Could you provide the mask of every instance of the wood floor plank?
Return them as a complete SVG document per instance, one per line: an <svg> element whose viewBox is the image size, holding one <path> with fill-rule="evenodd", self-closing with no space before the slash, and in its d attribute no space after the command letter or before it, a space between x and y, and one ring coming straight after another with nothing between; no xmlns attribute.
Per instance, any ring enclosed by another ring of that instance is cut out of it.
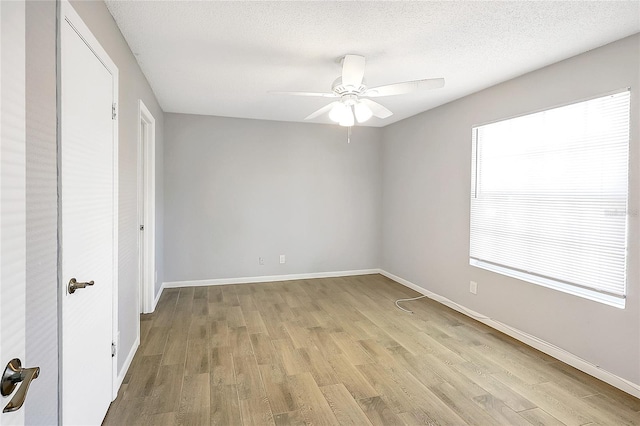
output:
<svg viewBox="0 0 640 426"><path fill-rule="evenodd" d="M229 334L229 330L227 322L223 320L222 321L216 320L209 318L209 326L210 338L209 343L211 348L215 347L226 346L228 347L230 345Z"/></svg>
<svg viewBox="0 0 640 426"><path fill-rule="evenodd" d="M358 369L372 386L376 392L396 414L411 411L413 407L412 399L406 394L404 389L396 384L392 377L376 365L367 364L357 366Z"/></svg>
<svg viewBox="0 0 640 426"><path fill-rule="evenodd" d="M168 327L154 327L149 330L146 341L141 345L141 349L144 355L146 356L163 354L168 335Z"/></svg>
<svg viewBox="0 0 640 426"><path fill-rule="evenodd" d="M238 296L239 303L242 311L245 315L249 312L258 310L258 305L255 300L254 296L251 294L242 294Z"/></svg>
<svg viewBox="0 0 640 426"><path fill-rule="evenodd" d="M543 392L550 397L554 398L566 406L571 406L571 409L580 413L580 415L586 417L592 422L599 424L605 424L609 423L618 424L640 424L640 416L636 415L629 416L627 412L609 409L606 404L601 405L594 403L594 399L581 398L577 399L567 390L554 382L548 382L542 384L536 385L537 389Z"/></svg>
<svg viewBox="0 0 640 426"><path fill-rule="evenodd" d="M193 303L194 288L187 287L179 288L179 294L176 303L174 314L176 316L183 316L181 315L191 316L192 309Z"/></svg>
<svg viewBox="0 0 640 426"><path fill-rule="evenodd" d="M311 342L316 348L322 352L324 357L327 359L337 355L341 355L343 352L331 336L331 330L324 327L313 327L309 329L310 333L310 338ZM342 332L342 327L338 329Z"/></svg>
<svg viewBox="0 0 640 426"><path fill-rule="evenodd" d="M358 367L374 385L390 408L396 413L409 412L420 410L435 423L455 425L465 423L462 419L448 403L437 396L432 387L427 388L408 372L404 371L395 372L390 369L382 370L376 370L374 365L366 364ZM447 385L446 382L436 386Z"/></svg>
<svg viewBox="0 0 640 426"><path fill-rule="evenodd" d="M339 423L327 401L309 372L288 377L288 381L293 399L299 411L307 424L318 425L338 425Z"/></svg>
<svg viewBox="0 0 640 426"><path fill-rule="evenodd" d="M232 425L237 425L242 424L242 420L236 386L232 385L217 384L211 381L210 396L210 424L223 426Z"/></svg>
<svg viewBox="0 0 640 426"><path fill-rule="evenodd" d="M305 420L301 412L296 410L294 411L276 414L274 415L274 419L276 426L306 426L308 425Z"/></svg>
<svg viewBox="0 0 640 426"><path fill-rule="evenodd" d="M310 367L307 361L298 350L297 351L289 339L279 339L271 341L274 351L278 360L284 368L287 375L293 375L308 372Z"/></svg>
<svg viewBox="0 0 640 426"><path fill-rule="evenodd" d="M260 313L258 310L254 310L250 311L243 311L244 318L246 323L249 334L263 333L268 334L268 331Z"/></svg>
<svg viewBox="0 0 640 426"><path fill-rule="evenodd" d="M254 356L242 356L240 357L234 356L233 361L237 387L238 397L241 400L253 398L264 397L265 393L259 369Z"/></svg>
<svg viewBox="0 0 640 426"><path fill-rule="evenodd" d="M232 285L224 285L220 286L222 293L222 297L223 303L227 306L231 307L240 306L238 297L237 295L236 286Z"/></svg>
<svg viewBox="0 0 640 426"><path fill-rule="evenodd" d="M309 371L318 385L319 386L323 386L340 383L339 382L333 369L319 350L315 347L308 348L304 348L297 350L301 355L309 367Z"/></svg>
<svg viewBox="0 0 640 426"><path fill-rule="evenodd" d="M351 364L349 362L342 354L341 355L327 359L335 373L339 381L346 387L353 397L355 399L367 398L380 395L379 393L357 368Z"/></svg>
<svg viewBox="0 0 640 426"><path fill-rule="evenodd" d="M346 358L354 365L366 364L374 362L372 358L363 350L362 346L355 341L349 334L345 332L339 333L332 333L331 337L336 343Z"/></svg>
<svg viewBox="0 0 640 426"><path fill-rule="evenodd" d="M208 303L207 299L203 298L194 298L192 304L192 308L191 315L197 317L208 317Z"/></svg>
<svg viewBox="0 0 640 426"><path fill-rule="evenodd" d="M210 423L210 378L208 373L193 375L184 377L178 412L176 418L176 425L204 425Z"/></svg>
<svg viewBox="0 0 640 426"><path fill-rule="evenodd" d="M233 353L229 347L215 347L210 349L210 364L211 382L216 385L221 384L229 385L236 384L235 374L233 362Z"/></svg>
<svg viewBox="0 0 640 426"><path fill-rule="evenodd" d="M187 341L187 354L185 364L185 375L194 375L202 373L207 373L210 371L209 362L210 358L209 345L207 341L203 339L191 339Z"/></svg>
<svg viewBox="0 0 640 426"><path fill-rule="evenodd" d="M140 362L139 361L137 374L133 375L127 387L127 396L133 398L150 396L153 390L155 382L160 366L162 355L153 355L151 356L142 356Z"/></svg>
<svg viewBox="0 0 640 426"><path fill-rule="evenodd" d="M294 411L298 408L295 403L286 377L278 368L272 365L260 365L259 367L266 394L270 403L272 413L277 414L285 413ZM280 421L286 420L281 418Z"/></svg>
<svg viewBox="0 0 640 426"><path fill-rule="evenodd" d="M229 328L229 346L234 356L244 356L253 355L253 349L251 343L249 334L246 327L243 326L234 328L232 327Z"/></svg>
<svg viewBox="0 0 640 426"><path fill-rule="evenodd" d="M622 410L628 410L640 412L640 399L626 393L622 392L610 385L584 373L567 364L561 362L557 361L547 365L552 369L560 373L561 375L566 376L575 381L583 384L597 393L605 396L619 404ZM554 381L557 381L557 375L554 375Z"/></svg>
<svg viewBox="0 0 640 426"><path fill-rule="evenodd" d="M152 414L177 412L179 404L182 388L182 384L184 373L184 367L181 363L174 365L164 365L160 366L152 388L151 395L145 411Z"/></svg>
<svg viewBox="0 0 640 426"><path fill-rule="evenodd" d="M388 426L403 425L405 424L402 419L389 408L380 396L376 396L374 397L358 399L357 402L371 423L376 426ZM418 424L416 423L406 423L409 424Z"/></svg>
<svg viewBox="0 0 640 426"><path fill-rule="evenodd" d="M308 329L298 325L297 323L285 323L284 326L293 344L296 349L307 347L311 344L310 332Z"/></svg>
<svg viewBox="0 0 640 426"><path fill-rule="evenodd" d="M528 400L508 386L496 379L491 374L487 374L481 369L477 368L472 362L453 366L454 369L467 375L472 380L492 395L500 400L513 410L517 412L534 408L537 406L534 403Z"/></svg>
<svg viewBox="0 0 640 426"><path fill-rule="evenodd" d="M240 400L240 406L243 425L248 426L252 425L259 426L264 426L275 425L273 418L273 415L270 408L268 399L265 397L252 397L248 399Z"/></svg>
<svg viewBox="0 0 640 426"><path fill-rule="evenodd" d="M584 396L583 401L590 405L591 409L600 413L599 417L606 414L606 420L611 419L615 422L621 424L636 425L640 425L640 411L634 413L626 409L626 405L621 401L602 394L597 394L585 397Z"/></svg>
<svg viewBox="0 0 640 426"><path fill-rule="evenodd" d="M144 423L140 424L145 424L149 426L174 426L176 423L176 414L173 412L168 412L166 413L153 414L151 415L145 414L141 416ZM136 424L134 423L122 423L125 424Z"/></svg>
<svg viewBox="0 0 640 426"><path fill-rule="evenodd" d="M529 422L519 415L502 401L491 394L487 394L472 398L478 405L494 419L496 424L501 424L515 426L528 426Z"/></svg>
<svg viewBox="0 0 640 426"><path fill-rule="evenodd" d="M225 320L226 320L229 327L233 329L234 328L242 327L246 328L246 324L244 316L242 310L240 306L228 306L226 312Z"/></svg>
<svg viewBox="0 0 640 426"><path fill-rule="evenodd" d="M187 352L187 335L186 330L180 327L171 327L168 332L166 345L163 352L162 361L162 365L169 365L184 364Z"/></svg>
<svg viewBox="0 0 640 426"><path fill-rule="evenodd" d="M555 398L535 385L527 383L518 377L507 373L497 373L492 375L505 384L509 386L542 409L568 426L575 425L583 425L592 421L574 408L572 404L567 404L563 401Z"/></svg>
<svg viewBox="0 0 640 426"><path fill-rule="evenodd" d="M407 351L404 347L399 346L388 348L388 351L392 353L392 358L395 360L396 364L405 369L424 385L428 387L443 383L444 379L434 371L435 365L434 363L424 357L415 356Z"/></svg>
<svg viewBox="0 0 640 426"><path fill-rule="evenodd" d="M260 365L269 364L272 362L272 350L271 341L268 335L263 333L258 333L256 334L251 334L250 339L253 351L255 355L257 363Z"/></svg>
<svg viewBox="0 0 640 426"><path fill-rule="evenodd" d="M206 316L194 316L191 321L189 325L187 337L189 339L195 339L208 340L210 331L210 322ZM202 298L198 300L203 300Z"/></svg>
<svg viewBox="0 0 640 426"><path fill-rule="evenodd" d="M429 389L444 402L446 406L454 412L469 425L485 425L497 423L490 415L471 400L470 400L453 386L450 383L446 382L432 387ZM487 395L481 395L484 397Z"/></svg>
<svg viewBox="0 0 640 426"><path fill-rule="evenodd" d="M355 426L364 425L372 425L360 407L343 384L334 384L321 387L320 389L334 414L340 425L351 425Z"/></svg>
<svg viewBox="0 0 640 426"><path fill-rule="evenodd" d="M540 408L536 407L531 409L525 410L518 413L521 417L527 420L531 424L537 426L565 426L565 424L560 421L546 412Z"/></svg>

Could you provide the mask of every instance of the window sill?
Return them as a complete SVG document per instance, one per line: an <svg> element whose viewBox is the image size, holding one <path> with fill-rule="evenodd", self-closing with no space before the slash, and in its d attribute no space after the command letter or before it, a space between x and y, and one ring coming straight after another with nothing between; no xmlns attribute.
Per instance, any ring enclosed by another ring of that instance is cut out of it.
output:
<svg viewBox="0 0 640 426"><path fill-rule="evenodd" d="M625 298L621 298L580 287L574 286L561 282L501 266L476 259L470 258L470 265L524 281L573 295L621 309L625 309Z"/></svg>

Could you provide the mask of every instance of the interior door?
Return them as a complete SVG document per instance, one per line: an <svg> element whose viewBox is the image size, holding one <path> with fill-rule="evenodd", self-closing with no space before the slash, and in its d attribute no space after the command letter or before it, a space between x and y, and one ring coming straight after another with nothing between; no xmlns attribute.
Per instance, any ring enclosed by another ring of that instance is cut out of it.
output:
<svg viewBox="0 0 640 426"><path fill-rule="evenodd" d="M13 357L25 362L26 260L25 150L26 145L25 96L25 2L0 2L0 375L4 370L6 365ZM24 408L11 412L2 412L12 398L13 395L0 398L0 425L6 426L24 424Z"/></svg>
<svg viewBox="0 0 640 426"><path fill-rule="evenodd" d="M114 167L116 163L114 134L115 130L113 110L117 86L112 63L68 3L62 2L62 15L60 31L61 47L61 155L60 159L61 181L61 283L64 287L62 292L61 415L63 424L97 425L101 423L112 399L113 374L112 355L113 321L113 296L117 275L116 268L117 226L117 182Z"/></svg>

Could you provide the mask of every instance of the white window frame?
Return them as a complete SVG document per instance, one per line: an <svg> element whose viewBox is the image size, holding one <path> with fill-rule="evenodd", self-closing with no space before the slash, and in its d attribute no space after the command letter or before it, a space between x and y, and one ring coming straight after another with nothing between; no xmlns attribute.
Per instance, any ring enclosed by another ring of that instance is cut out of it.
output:
<svg viewBox="0 0 640 426"><path fill-rule="evenodd" d="M630 139L627 139L627 172L626 201L627 205L624 213L626 218L625 229L625 240L624 245L625 249L624 274L625 287L622 296L616 295L546 276L539 273L532 273L506 265L495 263L489 260L480 258L482 256L473 257L470 250L470 265L521 280L602 303L619 308L624 309L627 290L626 285L628 278L628 245L629 221L628 213L629 193L629 174L630 168L628 163L630 158L629 153ZM474 198L478 196L477 191L477 170L479 166L477 152L478 146L477 133L479 128L486 126L536 114L609 96L630 92L629 87L625 89L563 105L553 107L515 117L475 126L472 130L472 177L471 200L471 218L473 223ZM470 244L473 243L473 225L470 232ZM630 119L628 132L630 137Z"/></svg>

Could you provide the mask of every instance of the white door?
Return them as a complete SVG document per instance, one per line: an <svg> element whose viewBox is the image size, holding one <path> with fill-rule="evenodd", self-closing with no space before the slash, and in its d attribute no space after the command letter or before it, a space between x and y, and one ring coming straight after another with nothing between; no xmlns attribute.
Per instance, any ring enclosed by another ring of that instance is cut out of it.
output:
<svg viewBox="0 0 640 426"><path fill-rule="evenodd" d="M0 375L11 358L18 358L25 363L25 313L26 304L25 293L26 271L25 156L26 136L25 117L25 2L0 2ZM19 390L18 387L11 396L0 397L0 426L19 425L24 424L24 408L11 412L3 412L8 403Z"/></svg>
<svg viewBox="0 0 640 426"><path fill-rule="evenodd" d="M62 327L61 369L62 387L62 424L100 425L112 399L113 373L112 353L113 323L113 297L117 280L116 262L117 250L117 198L115 126L112 110L117 92L117 69L84 25L68 3L62 1L61 38L61 154L60 160L61 180L61 241ZM70 286L74 278L80 287L74 291Z"/></svg>

